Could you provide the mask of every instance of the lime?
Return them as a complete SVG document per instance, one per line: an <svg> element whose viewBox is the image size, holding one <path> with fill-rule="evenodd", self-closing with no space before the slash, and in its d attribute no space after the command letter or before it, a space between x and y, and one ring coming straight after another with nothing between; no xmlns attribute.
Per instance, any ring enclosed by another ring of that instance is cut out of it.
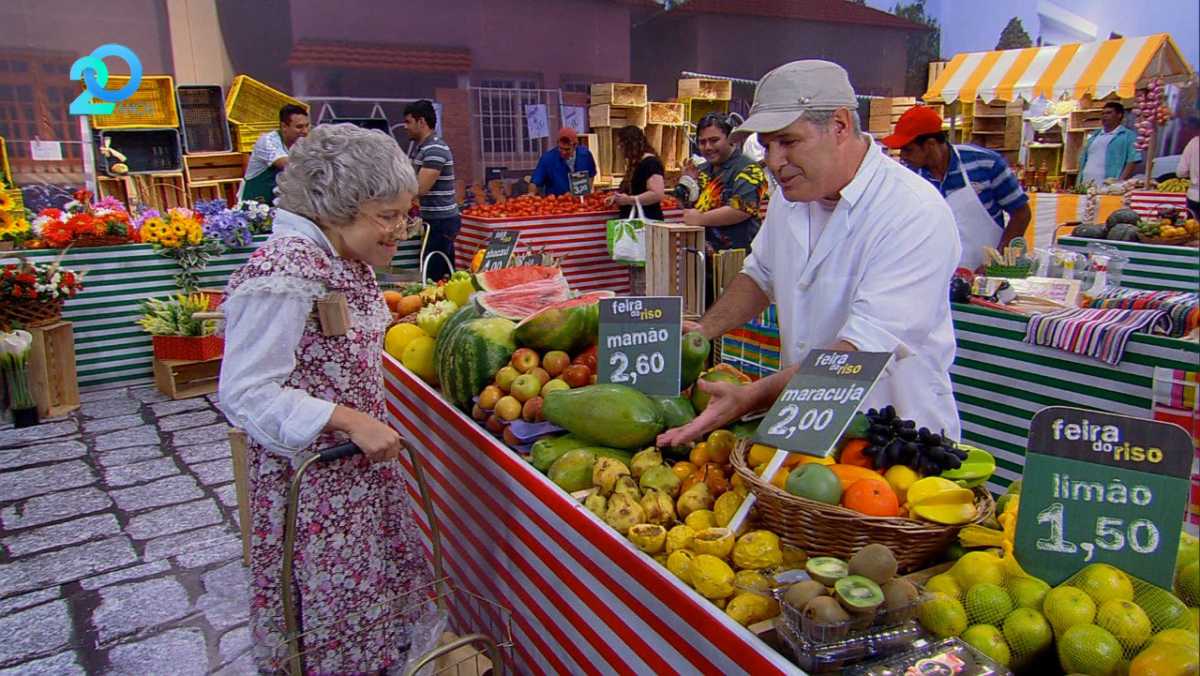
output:
<svg viewBox="0 0 1200 676"><path fill-rule="evenodd" d="M1061 637L1067 630L1076 625L1093 623L1096 612L1096 606L1091 597L1078 588L1067 586L1061 586L1048 591L1043 602L1043 613L1054 629L1055 635Z"/></svg>
<svg viewBox="0 0 1200 676"><path fill-rule="evenodd" d="M962 589L956 579L948 573L943 573L930 578L925 585L925 589L929 592L938 592L943 593L953 598L958 599L962 597Z"/></svg>
<svg viewBox="0 0 1200 676"><path fill-rule="evenodd" d="M1191 619L1188 614L1187 606L1178 598L1166 590L1153 585L1146 584L1140 586L1135 595L1134 601L1148 616L1153 627L1159 631L1172 628L1187 629L1191 626Z"/></svg>
<svg viewBox="0 0 1200 676"><path fill-rule="evenodd" d="M1075 579L1074 585L1086 592L1099 605L1106 601L1114 599L1132 601L1134 597L1132 583L1126 574L1112 566L1107 564L1091 564L1083 569Z"/></svg>
<svg viewBox="0 0 1200 676"><path fill-rule="evenodd" d="M1015 658L1014 662L1019 664L1032 657L1049 647L1053 642L1053 632L1049 623L1041 613L1036 610L1028 608L1017 608L1005 620L1003 626L1003 632Z"/></svg>
<svg viewBox="0 0 1200 676"><path fill-rule="evenodd" d="M1176 589L1179 596L1185 602L1193 606L1200 605L1200 561L1194 561L1178 570L1176 581Z"/></svg>
<svg viewBox="0 0 1200 676"><path fill-rule="evenodd" d="M967 592L964 605L967 612L968 620L973 624L992 624L999 625L1013 608L1012 600L1006 592L999 586L987 583L973 585Z"/></svg>
<svg viewBox="0 0 1200 676"><path fill-rule="evenodd" d="M1016 607L1040 610L1045 596L1050 589L1049 585L1041 579L1029 577L1015 577L1008 580L1007 589Z"/></svg>
<svg viewBox="0 0 1200 676"><path fill-rule="evenodd" d="M963 607L958 600L941 593L934 593L931 598L921 605L919 612L919 619L922 625L930 632L939 638L945 638L959 635L968 627L967 614Z"/></svg>
<svg viewBox="0 0 1200 676"><path fill-rule="evenodd" d="M1008 667L1011 661L1011 651L1002 633L994 626L987 624L976 624L965 630L961 637L963 641L969 644L1002 666Z"/></svg>
<svg viewBox="0 0 1200 676"><path fill-rule="evenodd" d="M1111 633L1093 624L1079 624L1069 629L1059 637L1057 647L1061 667L1067 673L1080 673L1092 676L1111 676L1116 675L1124 659L1122 646Z"/></svg>
<svg viewBox="0 0 1200 676"><path fill-rule="evenodd" d="M1137 651L1151 636L1151 623L1145 612L1136 604L1131 601L1112 599L1101 604L1098 610L1095 622L1097 626L1107 630L1129 651Z"/></svg>

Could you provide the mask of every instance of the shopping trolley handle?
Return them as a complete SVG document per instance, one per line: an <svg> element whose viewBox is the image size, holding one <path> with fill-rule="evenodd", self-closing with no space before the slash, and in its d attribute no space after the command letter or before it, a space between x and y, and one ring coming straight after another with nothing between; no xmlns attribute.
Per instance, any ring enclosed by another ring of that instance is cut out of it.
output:
<svg viewBox="0 0 1200 676"><path fill-rule="evenodd" d="M325 449L318 453L318 460L321 462L329 462L353 456L362 452L360 448L352 442L342 444Z"/></svg>

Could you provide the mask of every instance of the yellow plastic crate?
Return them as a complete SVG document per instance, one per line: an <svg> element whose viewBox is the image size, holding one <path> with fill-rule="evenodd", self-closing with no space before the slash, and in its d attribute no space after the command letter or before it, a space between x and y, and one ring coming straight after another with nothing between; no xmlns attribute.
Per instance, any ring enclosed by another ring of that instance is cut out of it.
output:
<svg viewBox="0 0 1200 676"><path fill-rule="evenodd" d="M257 140L263 133L271 132L279 128L278 121L270 122L246 123L242 124L230 122L233 146L236 152L251 153Z"/></svg>
<svg viewBox="0 0 1200 676"><path fill-rule="evenodd" d="M226 116L229 122L241 125L256 123L270 123L273 127L278 125L279 111L285 104L293 104L301 106L307 111L308 105L271 87L244 75L238 75L234 79L226 98Z"/></svg>
<svg viewBox="0 0 1200 676"><path fill-rule="evenodd" d="M8 158L5 139L0 136L0 178L3 178L4 186L13 186L14 183Z"/></svg>
<svg viewBox="0 0 1200 676"><path fill-rule="evenodd" d="M24 217L24 208L22 192L19 188L13 188L4 191L14 204L8 212L17 215L15 216Z"/></svg>
<svg viewBox="0 0 1200 676"><path fill-rule="evenodd" d="M110 115L91 115L91 126L97 130L179 128L179 119L172 77L163 75L148 75L143 77L137 91L129 98L115 104L114 113ZM114 76L110 77L106 89L118 90L130 80L128 76Z"/></svg>

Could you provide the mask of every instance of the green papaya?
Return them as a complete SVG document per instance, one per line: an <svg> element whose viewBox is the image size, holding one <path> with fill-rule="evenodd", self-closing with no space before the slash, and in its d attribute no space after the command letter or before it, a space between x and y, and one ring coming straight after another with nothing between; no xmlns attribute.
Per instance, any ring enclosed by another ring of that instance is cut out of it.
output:
<svg viewBox="0 0 1200 676"><path fill-rule="evenodd" d="M663 421L667 429L680 427L692 421L696 415L694 407L689 399L681 396L663 396L659 395L650 397L659 407L663 415Z"/></svg>
<svg viewBox="0 0 1200 676"><path fill-rule="evenodd" d="M692 331L684 335L681 342L681 391L692 386L705 368L711 349L710 341L697 331Z"/></svg>
<svg viewBox="0 0 1200 676"><path fill-rule="evenodd" d="M596 456L590 449L579 448L567 452L558 459L551 465L547 474L551 481L567 492L573 492L587 489L592 487L592 474Z"/></svg>
<svg viewBox="0 0 1200 676"><path fill-rule="evenodd" d="M568 434L556 437L545 437L534 442L531 448L531 463L538 471L547 472L553 463L568 451L588 446L588 442L572 435Z"/></svg>
<svg viewBox="0 0 1200 676"><path fill-rule="evenodd" d="M658 405L646 395L630 387L613 384L597 384L574 389L552 391L545 396L542 411L546 420L565 429L580 438L601 446L622 449L640 449L652 443L664 428L663 415Z"/></svg>

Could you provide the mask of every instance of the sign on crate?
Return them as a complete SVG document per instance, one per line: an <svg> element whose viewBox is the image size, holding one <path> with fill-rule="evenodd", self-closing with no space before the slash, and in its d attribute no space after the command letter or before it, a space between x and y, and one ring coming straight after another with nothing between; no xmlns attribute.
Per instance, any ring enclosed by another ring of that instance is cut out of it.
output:
<svg viewBox="0 0 1200 676"><path fill-rule="evenodd" d="M779 449L822 457L831 455L838 440L892 358L892 353L874 352L852 352L829 350L812 350L806 356L799 369L759 425L754 441Z"/></svg>
<svg viewBox="0 0 1200 676"><path fill-rule="evenodd" d="M507 266L517 245L520 235L519 231L511 230L497 230L492 232L488 240L487 247L480 270L485 271L501 269Z"/></svg>
<svg viewBox="0 0 1200 676"><path fill-rule="evenodd" d="M1188 433L1177 425L1138 418L1067 407L1049 407L1037 412L1031 423L1020 498L1020 511L1014 545L1018 560L1027 572L1055 586L1091 563L1106 563L1163 588L1172 589L1176 556L1187 500L1194 447Z"/></svg>
<svg viewBox="0 0 1200 676"><path fill-rule="evenodd" d="M679 395L681 378L681 345L682 299L678 297L620 297L599 300L598 382L628 385L646 394L672 396Z"/></svg>

